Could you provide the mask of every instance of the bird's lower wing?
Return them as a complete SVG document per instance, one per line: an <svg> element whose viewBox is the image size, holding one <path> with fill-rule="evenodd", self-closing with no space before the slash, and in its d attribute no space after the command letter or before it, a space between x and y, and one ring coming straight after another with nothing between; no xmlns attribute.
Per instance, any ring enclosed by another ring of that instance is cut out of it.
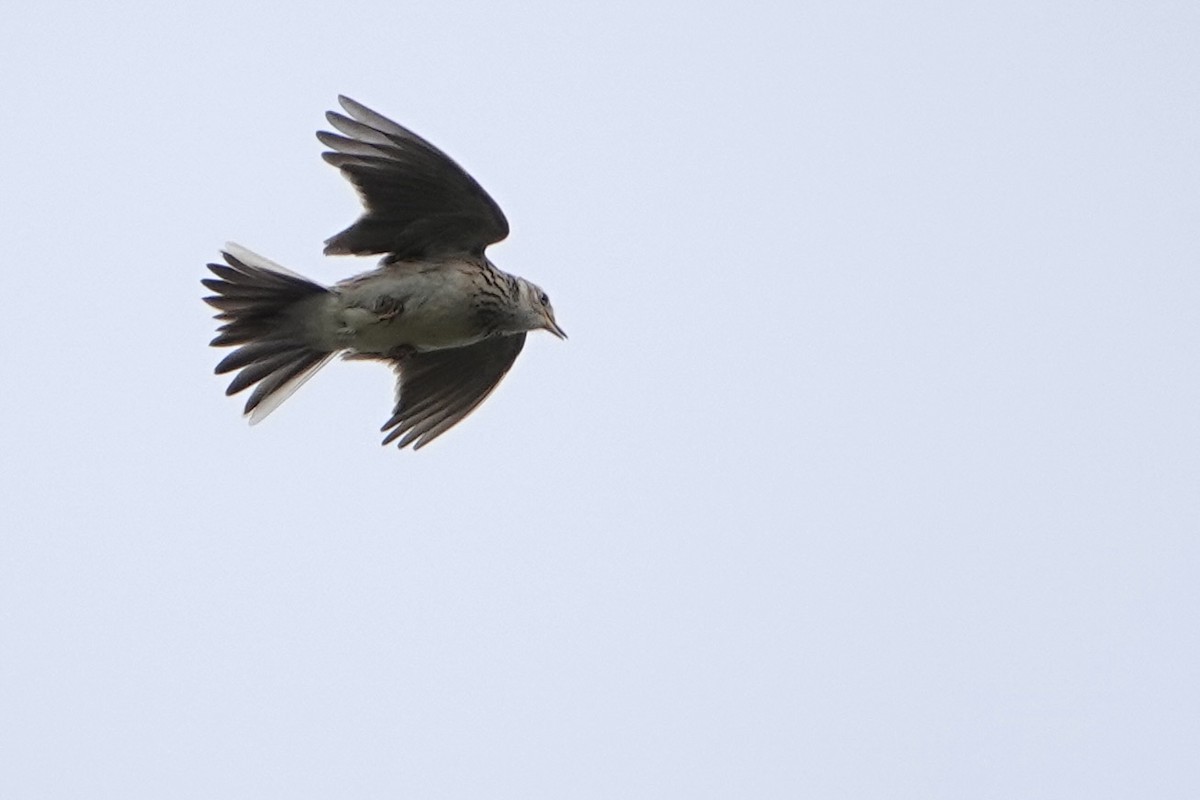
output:
<svg viewBox="0 0 1200 800"><path fill-rule="evenodd" d="M398 447L403 448L412 443L414 449L419 449L458 423L476 408L496 387L511 367L524 345L526 333L493 337L465 347L403 354L391 360L398 374L396 407L392 416L380 429L388 432L383 441L385 445L399 438Z"/></svg>

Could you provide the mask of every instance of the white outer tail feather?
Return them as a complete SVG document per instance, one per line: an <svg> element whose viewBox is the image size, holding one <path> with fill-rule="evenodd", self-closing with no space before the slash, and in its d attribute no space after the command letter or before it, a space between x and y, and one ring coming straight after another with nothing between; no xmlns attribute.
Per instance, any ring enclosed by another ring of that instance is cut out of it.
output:
<svg viewBox="0 0 1200 800"><path fill-rule="evenodd" d="M234 242L226 242L222 250L248 265L285 275L302 280L313 282L309 279L289 269Z"/></svg>
<svg viewBox="0 0 1200 800"><path fill-rule="evenodd" d="M335 353L329 353L323 359L281 386L269 395L247 415L250 426L262 421L294 393L318 371L334 357Z"/></svg>

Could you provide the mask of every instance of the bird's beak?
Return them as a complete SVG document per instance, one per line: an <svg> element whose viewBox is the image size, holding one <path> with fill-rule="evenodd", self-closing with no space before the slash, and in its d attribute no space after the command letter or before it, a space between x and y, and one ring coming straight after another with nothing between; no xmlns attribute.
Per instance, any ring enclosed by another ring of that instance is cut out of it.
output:
<svg viewBox="0 0 1200 800"><path fill-rule="evenodd" d="M564 340L568 338L566 333L559 326L554 319L547 316L546 319L546 323L543 327L550 332L559 338Z"/></svg>

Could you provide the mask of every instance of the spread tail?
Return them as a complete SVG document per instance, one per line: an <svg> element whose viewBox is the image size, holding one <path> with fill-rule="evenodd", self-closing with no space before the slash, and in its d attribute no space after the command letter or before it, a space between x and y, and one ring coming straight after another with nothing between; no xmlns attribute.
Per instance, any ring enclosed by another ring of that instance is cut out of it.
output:
<svg viewBox="0 0 1200 800"><path fill-rule="evenodd" d="M201 280L204 286L217 293L203 299L219 311L214 318L222 322L211 346L238 346L216 366L215 372L220 375L238 370L225 393L230 396L255 385L244 408L252 424L266 417L327 362L335 354L320 347L308 333L312 328L312 318L329 292L326 288L242 247L231 243L221 251L226 264L207 264L216 277Z"/></svg>

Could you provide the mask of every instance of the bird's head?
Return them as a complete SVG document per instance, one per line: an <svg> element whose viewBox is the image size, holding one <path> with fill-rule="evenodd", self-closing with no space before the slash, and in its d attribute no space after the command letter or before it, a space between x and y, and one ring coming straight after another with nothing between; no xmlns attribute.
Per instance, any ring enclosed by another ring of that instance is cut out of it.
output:
<svg viewBox="0 0 1200 800"><path fill-rule="evenodd" d="M519 290L520 304L530 330L545 329L561 339L566 339L567 335L556 322L552 305L545 291L536 285L523 279L518 279L520 286Z"/></svg>

